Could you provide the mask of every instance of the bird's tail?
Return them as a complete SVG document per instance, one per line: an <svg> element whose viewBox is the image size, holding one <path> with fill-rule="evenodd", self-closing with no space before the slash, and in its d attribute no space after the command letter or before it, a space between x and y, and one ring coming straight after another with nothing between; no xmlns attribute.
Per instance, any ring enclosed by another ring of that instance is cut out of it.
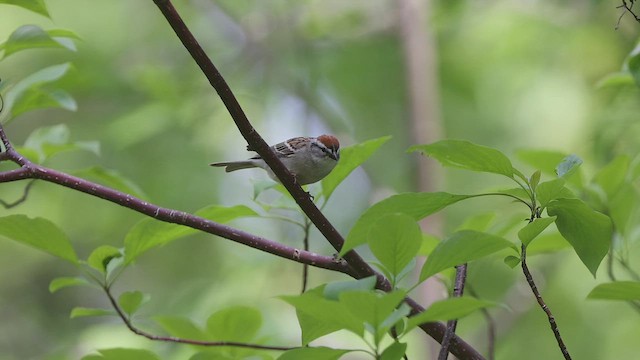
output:
<svg viewBox="0 0 640 360"><path fill-rule="evenodd" d="M257 167L250 161L236 161L232 162L227 162L211 163L210 166L219 167L225 167L225 172L230 172L238 170L252 168Z"/></svg>

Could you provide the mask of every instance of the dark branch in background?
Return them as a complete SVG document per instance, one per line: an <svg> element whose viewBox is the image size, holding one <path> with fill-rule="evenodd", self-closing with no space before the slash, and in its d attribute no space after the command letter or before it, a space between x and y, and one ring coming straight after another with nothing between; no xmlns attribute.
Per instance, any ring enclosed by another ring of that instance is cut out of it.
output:
<svg viewBox="0 0 640 360"><path fill-rule="evenodd" d="M234 347L249 348L263 350L285 351L298 348L296 347L273 346L227 341L203 341L167 336L160 336L151 334L140 329L133 325L131 320L120 307L111 293L109 287L103 286L102 288L105 292L112 306L118 315L129 329L134 333L150 340L157 341L179 343L209 347Z"/></svg>
<svg viewBox="0 0 640 360"><path fill-rule="evenodd" d="M640 23L640 16L636 14L633 10L633 6L635 2L635 0L622 0L622 4L616 7L616 8L620 9L624 9L620 16L618 20L616 25L616 29L618 29L619 28L620 22L623 16L627 13L631 14L636 21Z"/></svg>
<svg viewBox="0 0 640 360"><path fill-rule="evenodd" d="M304 229L303 227L304 235L303 244L303 248L305 251L309 251L309 239L310 227L311 223L307 220L305 220ZM308 272L309 268L308 265L304 264L303 266L302 281L302 286L301 293L304 293L306 291L308 282ZM336 260L338 260L337 257Z"/></svg>
<svg viewBox="0 0 640 360"><path fill-rule="evenodd" d="M254 128L249 121L230 88L222 76L201 47L169 0L153 0L180 40L202 71L218 94L228 110L238 129L247 142L265 161L292 196L302 210L334 248L339 252L345 241L334 227L315 205L307 193L296 182L294 178ZM383 276L375 271L354 251L350 251L344 255L344 259L354 271L357 279L374 275L378 278L377 288L387 292L392 290L390 282ZM473 348L458 338L452 342L452 352L461 359L480 359L484 358ZM444 325L440 323L426 323L420 327L436 340L441 341L444 331ZM407 298L407 302L412 308L412 314L425 310L412 300Z"/></svg>
<svg viewBox="0 0 640 360"><path fill-rule="evenodd" d="M443 340L441 344L441 348L438 356L438 360L447 360L452 337L455 333L457 325L457 320L455 319L447 322L447 326L445 334ZM467 263L460 265L456 266L456 274L454 287L453 292L453 297L460 297L463 295L467 272Z"/></svg>
<svg viewBox="0 0 640 360"><path fill-rule="evenodd" d="M529 285L539 305L546 314L551 328L557 341L559 347L565 359L570 360L571 358L566 346L563 341L558 328L557 324L553 315L551 311L544 301L536 285L528 268L526 261L526 246L522 243L521 250L521 266L527 282Z"/></svg>
<svg viewBox="0 0 640 360"><path fill-rule="evenodd" d="M13 202L10 203L0 199L0 204L6 208L7 209L12 208L24 202L27 198L30 190L35 182L35 179L29 182L25 187L25 188L21 197Z"/></svg>
<svg viewBox="0 0 640 360"><path fill-rule="evenodd" d="M607 274L611 281L617 281L617 278L614 272L614 267L613 269L615 259L613 247L613 241L610 243L612 244L609 250L607 264ZM638 275L630 268L629 268L627 263L621 260L619 261L625 268L630 274L633 279L640 282ZM626 301L636 311L640 313L640 301Z"/></svg>

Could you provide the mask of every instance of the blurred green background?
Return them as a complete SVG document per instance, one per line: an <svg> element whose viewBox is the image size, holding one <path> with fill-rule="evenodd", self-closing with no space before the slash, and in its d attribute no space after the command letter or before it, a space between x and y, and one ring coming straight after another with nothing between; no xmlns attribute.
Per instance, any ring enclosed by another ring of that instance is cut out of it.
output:
<svg viewBox="0 0 640 360"><path fill-rule="evenodd" d="M252 123L270 144L298 135L337 134L344 146L390 134L394 138L342 184L324 211L344 235L366 206L396 192L422 189L416 169L432 161L404 153L421 136L459 138L500 149L514 159L517 149L532 148L557 150L582 156L587 177L618 153L637 154L640 131L640 95L637 87L601 88L596 85L607 75L619 71L638 38L640 25L626 15L615 30L619 14L616 1L395 1L389 0L175 1L179 11L229 83ZM35 128L66 123L75 141L99 140L102 155L80 152L57 155L45 165L66 172L97 165L116 170L139 186L154 204L191 212L210 204L252 204L253 180L266 177L258 171L226 174L207 163L246 157L245 145L223 105L151 1L59 0L47 2L52 20L12 6L0 5L0 40L25 23L72 30L82 38L75 53L58 50L23 51L0 62L0 77L10 84L45 66L71 61L74 69L57 84L75 97L79 111L45 110L26 113L5 128L14 144L21 144ZM270 334L269 344L296 344L300 333L292 309L274 296L300 292L302 266L208 235L195 235L149 252L116 284L116 291L139 289L152 295L143 315L167 314L188 316L201 322L212 312L235 303L259 307L265 318L264 334ZM71 288L52 295L47 290L51 278L75 274L75 269L50 256L9 241L0 241L0 359L75 359L103 347L147 347L172 359L188 358L191 349L179 345L151 343L128 332L116 318L68 319L68 313L74 306L107 307L101 292ZM588 292L606 277L602 268L595 281L571 250L529 260L541 291L554 312L568 347L575 359L630 359L637 356L640 316L624 303L584 300ZM474 263L468 278L479 296L508 304L510 310L492 309L498 324L497 359L561 359L553 335L518 269L511 270L497 257ZM49 218L67 231L82 258L101 243L121 247L124 235L143 216L103 201L50 184L37 182L26 203L12 210L0 209L0 215L22 213ZM514 214L515 205L503 200L483 199L453 206L442 217L444 234L460 225L468 215L494 211L499 219L526 218L526 212ZM417 134L412 128L409 79L428 82L435 91L429 109L443 133ZM461 194L506 186L492 176L446 170L437 181L437 189ZM274 220L235 221L235 226L293 246L301 246L300 230ZM420 40L436 63L423 62L428 76L417 78L407 65L406 27L414 25L424 37ZM483 352L487 348L484 318L475 315L460 322L460 334ZM411 2L425 10L425 21L407 25L400 8ZM424 334L416 334L409 345L410 358L428 358ZM20 196L24 182L1 185L0 198L10 201ZM345 277L312 268L310 286ZM313 231L312 250L329 255L334 251ZM335 346L349 343L340 335L319 343ZM155 328L142 317L137 324Z"/></svg>

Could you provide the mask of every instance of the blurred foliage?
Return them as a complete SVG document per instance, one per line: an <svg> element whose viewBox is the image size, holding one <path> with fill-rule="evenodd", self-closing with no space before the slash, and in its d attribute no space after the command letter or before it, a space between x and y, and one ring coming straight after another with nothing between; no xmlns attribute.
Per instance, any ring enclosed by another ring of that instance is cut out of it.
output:
<svg viewBox="0 0 640 360"><path fill-rule="evenodd" d="M5 127L15 145L40 144L31 157L59 170L75 172L139 194L159 205L192 212L213 204L254 206L251 177L264 178L259 172L224 174L206 165L214 160L245 157L244 144L224 107L151 1L53 1L28 1L34 13L0 0L0 40L7 41L0 66L0 89L17 118ZM610 266L618 273L639 269L638 233L632 225L637 218L637 205L640 92L638 85L638 25L627 16L614 31L619 12L610 1L495 2L434 1L428 25L435 29L442 117L446 136L486 144L510 154L529 148L556 151L552 155L576 153L585 160L585 180L603 169L583 188L587 203L612 216L620 234L614 250L622 262ZM323 210L345 235L368 205L392 193L414 190L416 158L404 154L411 145L405 67L396 15L397 3L391 0L319 1L181 0L175 4L231 86L254 125L270 144L301 134L335 133L345 146L390 134L393 138L341 184ZM184 323L174 319L199 319L196 329L207 328L205 319L232 305L260 307L274 343L295 343L300 337L293 310L273 296L299 292L301 266L200 233L182 240L149 250L117 283L118 292L133 288L152 295L141 314L167 314L159 323L165 330ZM0 359L125 358L155 358L152 352L125 348L149 348L170 358L188 358L194 349L153 344L130 333L121 323L83 318L71 321L67 317L74 306L107 307L102 294L74 287L51 296L47 289L51 279L73 273L73 266L10 241L0 241ZM531 258L529 263L558 321L572 355L579 359L634 358L640 326L631 307L604 301L583 301L596 285L608 279L603 265L595 281L571 251L560 251L548 256ZM470 264L469 282L482 298L506 303L512 310L492 309L498 323L497 359L561 358L551 332L519 274L505 266L498 255ZM122 246L125 236L143 216L60 187L37 181L27 202L14 209L0 209L0 215L44 217L64 229L80 259L87 259L98 245ZM512 239L528 213L515 211L507 201L472 200L445 210L446 230L456 229L473 213L492 211L500 221L488 220L490 232ZM234 225L293 246L302 246L300 228L266 219L235 220ZM507 187L495 177L465 173L448 169L443 192L468 193ZM460 335L476 344L486 344L484 319L476 313L459 324ZM25 183L1 184L0 197L8 202L20 196ZM541 237L532 242L530 254L566 248ZM312 285L346 277L312 269ZM311 250L330 255L334 251L313 231ZM4 85L21 83L37 86L25 94L17 84L5 92ZM321 344L341 347L349 342L332 337ZM410 342L409 355L420 357L424 349ZM40 49L21 50L19 39L26 39ZM43 99L59 109L37 110ZM136 294L124 303L136 305L140 296ZM525 167L545 169L520 158ZM536 338L535 351L522 352ZM312 185L312 194L324 191Z"/></svg>

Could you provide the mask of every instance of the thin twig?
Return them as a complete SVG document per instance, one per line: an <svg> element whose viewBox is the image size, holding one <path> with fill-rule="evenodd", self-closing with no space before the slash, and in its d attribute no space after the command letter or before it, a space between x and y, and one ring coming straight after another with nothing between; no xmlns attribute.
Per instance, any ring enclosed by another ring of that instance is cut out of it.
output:
<svg viewBox="0 0 640 360"><path fill-rule="evenodd" d="M564 343L559 331L555 318L552 313L550 309L546 304L537 288L537 287L529 270L526 261L526 247L523 243L521 249L521 266L527 282L529 285L539 305L546 314L551 328L554 334L557 341L559 347L565 359L570 360L571 358L566 346Z"/></svg>
<svg viewBox="0 0 640 360"><path fill-rule="evenodd" d="M4 206L7 209L12 208L22 203L26 200L31 189L36 180L34 179L30 181L29 181L25 187L23 191L23 192L22 196L13 202L9 203L1 199L0 200L0 205Z"/></svg>
<svg viewBox="0 0 640 360"><path fill-rule="evenodd" d="M452 337L455 333L457 325L457 319L454 319L447 322L447 326L438 357L438 360L447 360ZM463 296L467 273L467 263L456 266L456 274L453 292L452 296L455 298Z"/></svg>
<svg viewBox="0 0 640 360"><path fill-rule="evenodd" d="M487 331L488 351L487 360L495 360L495 347L496 331L497 327L494 319L486 308L482 308L481 311L487 322ZM470 284L465 287L472 297L478 297L478 295Z"/></svg>
<svg viewBox="0 0 640 360"><path fill-rule="evenodd" d="M305 251L309 251L309 241L310 225L311 223L307 220L306 220L304 225L305 225L303 230L304 232L303 247ZM306 291L308 282L308 277L309 267L307 264L303 264L302 283L302 288L301 293L304 293Z"/></svg>
<svg viewBox="0 0 640 360"><path fill-rule="evenodd" d="M105 292L112 306L118 315L128 328L134 333L150 340L168 342L179 343L210 347L232 347L249 348L261 350L266 350L285 351L298 348L296 347L273 346L228 341L204 341L167 336L160 336L148 333L134 326L131 320L120 307L108 287L104 286L102 288Z"/></svg>

